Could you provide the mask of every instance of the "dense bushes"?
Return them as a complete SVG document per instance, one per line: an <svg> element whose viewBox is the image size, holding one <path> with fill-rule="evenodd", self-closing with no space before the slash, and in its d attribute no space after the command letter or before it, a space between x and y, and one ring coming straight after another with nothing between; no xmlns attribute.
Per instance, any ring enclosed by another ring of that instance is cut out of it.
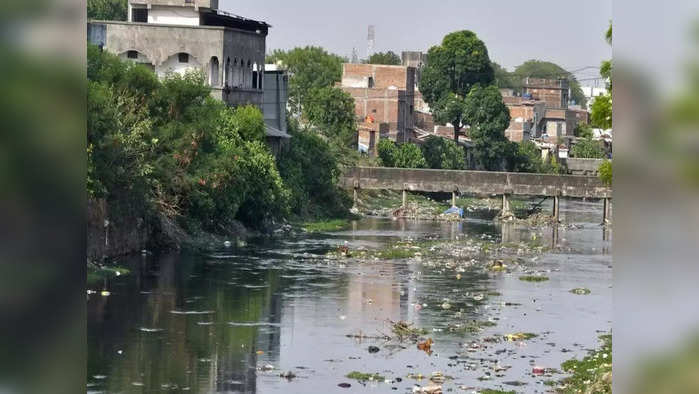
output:
<svg viewBox="0 0 699 394"><path fill-rule="evenodd" d="M604 158L604 151L599 141L594 140L590 137L578 139L571 149L571 153L573 157L578 158Z"/></svg>
<svg viewBox="0 0 699 394"><path fill-rule="evenodd" d="M424 168L428 166L419 147L416 145L410 143L406 143L399 146L387 139L381 139L378 145L378 153L383 165L387 167L412 168Z"/></svg>
<svg viewBox="0 0 699 394"><path fill-rule="evenodd" d="M434 136L429 136L422 147L422 152L428 167L435 169L466 169L465 156L465 152L463 148L457 145L454 141Z"/></svg>
<svg viewBox="0 0 699 394"><path fill-rule="evenodd" d="M289 212L290 193L278 172L275 161L264 142L264 124L262 115L256 107L231 108L211 97L202 75L191 73L184 75L173 74L160 81L147 68L122 62L114 56L90 47L88 51L88 194L93 197L101 197L111 201L118 199L143 202L147 210L174 219L190 230L223 231L236 218L251 226L258 226L268 219L284 216Z"/></svg>
<svg viewBox="0 0 699 394"><path fill-rule="evenodd" d="M308 215L317 217L332 216L342 216L346 213L350 203L347 195L337 188L337 182L339 175L338 163L328 142L316 133L306 130L300 130L295 122L289 121L291 138L289 147L280 160L278 165L282 177L291 190L290 208L294 214L304 216Z"/></svg>

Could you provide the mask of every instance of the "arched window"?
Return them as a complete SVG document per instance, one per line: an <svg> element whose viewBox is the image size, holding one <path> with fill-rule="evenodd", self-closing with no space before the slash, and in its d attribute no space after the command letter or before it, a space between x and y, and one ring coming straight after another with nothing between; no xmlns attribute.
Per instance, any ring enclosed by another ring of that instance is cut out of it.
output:
<svg viewBox="0 0 699 394"><path fill-rule="evenodd" d="M228 58L227 57L224 71L225 77L224 75L224 80L225 86L231 87L230 86L230 77L231 79L230 71L231 65L230 58Z"/></svg>
<svg viewBox="0 0 699 394"><path fill-rule="evenodd" d="M210 65L210 74L209 78L210 86L218 86L219 84L219 63L218 58L215 56L211 58Z"/></svg>

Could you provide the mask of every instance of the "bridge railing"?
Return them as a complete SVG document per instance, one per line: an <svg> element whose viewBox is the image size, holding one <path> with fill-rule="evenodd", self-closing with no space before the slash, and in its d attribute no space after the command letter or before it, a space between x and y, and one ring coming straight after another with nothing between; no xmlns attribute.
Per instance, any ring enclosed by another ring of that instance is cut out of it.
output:
<svg viewBox="0 0 699 394"><path fill-rule="evenodd" d="M524 173L480 171L422 169L414 169L379 167L344 167L340 182L341 186L348 189L378 189L435 192L457 192L478 195L515 195L550 196L588 198L612 198L612 189L603 184L598 177L586 176Z"/></svg>

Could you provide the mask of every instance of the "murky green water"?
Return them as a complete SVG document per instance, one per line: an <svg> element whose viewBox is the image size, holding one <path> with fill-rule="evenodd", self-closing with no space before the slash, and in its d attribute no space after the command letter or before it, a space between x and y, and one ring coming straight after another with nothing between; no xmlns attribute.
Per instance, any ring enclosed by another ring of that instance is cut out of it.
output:
<svg viewBox="0 0 699 394"><path fill-rule="evenodd" d="M88 296L88 392L246 392L321 393L332 392L412 392L414 385L427 385L429 381L407 378L411 374L429 375L436 370L454 378L443 385L460 393L483 388L499 388L521 392L546 392L543 381L552 378L532 375L532 365L555 368L564 360L585 354L585 349L596 347L599 331L610 331L612 278L609 235L598 224L601 218L601 203L567 201L562 204L562 221L578 224L577 228L560 227L536 230L478 220L456 223L416 222L382 219L362 219L345 232L271 241L241 249L225 249L206 257L190 255L138 256L118 262L130 268L132 273L91 288L99 292ZM555 249L534 259L536 268L551 278L543 283L520 282L518 273L496 274L467 269L458 281L448 269L428 267L416 260L346 262L324 259L323 254L346 241L351 248L379 248L396 240L430 236L444 239L491 238L496 242L515 242L530 239L532 232ZM346 334L378 335L391 332L387 320L407 320L430 331L427 336L435 339L431 356L412 344L348 338ZM449 331L449 327L472 319L493 321L497 324L479 333ZM378 372L394 382L359 383L343 377L351 371ZM530 341L489 343L482 339L515 332L533 332L540 336ZM589 296L572 295L568 290L581 286L592 290ZM297 377L290 380L278 375L291 370ZM381 349L376 354L366 351L371 344ZM478 300L479 293L501 294ZM352 383L349 389L337 387L340 382ZM100 296L99 290L109 290L110 296ZM448 299L451 309L440 307Z"/></svg>

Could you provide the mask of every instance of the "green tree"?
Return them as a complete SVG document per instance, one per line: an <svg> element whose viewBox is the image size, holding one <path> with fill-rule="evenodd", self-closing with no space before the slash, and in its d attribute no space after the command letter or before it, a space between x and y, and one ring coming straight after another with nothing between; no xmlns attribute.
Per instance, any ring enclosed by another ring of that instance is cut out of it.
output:
<svg viewBox="0 0 699 394"><path fill-rule="evenodd" d="M518 172L528 172L532 173L543 172L543 162L540 150L533 141L525 141L518 144L517 158L514 170Z"/></svg>
<svg viewBox="0 0 699 394"><path fill-rule="evenodd" d="M395 157L395 166L401 168L426 168L427 164L421 150L417 145L410 143L404 143L398 147Z"/></svg>
<svg viewBox="0 0 699 394"><path fill-rule="evenodd" d="M383 166L386 167L396 167L396 158L398 149L395 143L388 139L382 138L380 140L377 148L379 157Z"/></svg>
<svg viewBox="0 0 699 394"><path fill-rule="evenodd" d="M582 139L578 139L571 149L571 153L573 157L578 158L604 158L604 152L601 145L599 141L594 140L591 138L586 138Z"/></svg>
<svg viewBox="0 0 699 394"><path fill-rule="evenodd" d="M499 88L521 88L521 81L515 76L497 63L495 62L490 62L494 72L495 85Z"/></svg>
<svg viewBox="0 0 699 394"><path fill-rule="evenodd" d="M599 128L606 129L612 128L612 60L606 60L602 62L600 69L600 75L606 80L607 92L605 95L595 97L590 109L590 117L592 125ZM612 45L612 26L611 21L605 35L605 39L609 45Z"/></svg>
<svg viewBox="0 0 699 394"><path fill-rule="evenodd" d="M253 227L261 226L266 219L285 216L288 212L289 193L277 170L275 159L263 141L264 123L259 109L252 107L231 108L212 97L201 73L171 74L160 82L151 71L129 62L122 62L114 55L88 47L88 134L88 192L90 196L106 198L109 206L126 201L130 211L147 211L148 215L167 218L178 223L190 231L203 230L222 233L236 218Z"/></svg>
<svg viewBox="0 0 699 394"><path fill-rule="evenodd" d="M329 53L322 48L313 46L298 47L288 51L276 50L268 56L266 62L271 63L281 62L282 66L290 72L289 87L289 106L291 114L302 114L304 107L310 99L311 93L322 88L330 87L341 80L343 58Z"/></svg>
<svg viewBox="0 0 699 394"><path fill-rule="evenodd" d="M335 144L344 147L352 146L356 137L356 128L354 108L354 100L347 92L335 87L324 87L315 89L307 96L307 103L305 107L305 116L309 123L318 130Z"/></svg>
<svg viewBox="0 0 699 394"><path fill-rule="evenodd" d="M588 103L578 81L572 74L555 63L537 60L528 60L517 67L512 74L512 81L516 80L520 84L523 79L527 77L553 79L563 78L568 80L570 84L571 94L571 98L578 104L585 108Z"/></svg>
<svg viewBox="0 0 699 394"><path fill-rule="evenodd" d="M608 129L612 127L612 97L610 91L606 94L595 97L590 109L590 120L592 125L598 128L604 129Z"/></svg>
<svg viewBox="0 0 699 394"><path fill-rule="evenodd" d="M465 152L458 144L450 140L435 136L429 136L422 147L422 152L426 162L427 167L435 169L465 169Z"/></svg>
<svg viewBox="0 0 699 394"><path fill-rule="evenodd" d="M462 116L465 104L464 99L475 85L479 84L486 85L494 82L493 71L486 46L473 32L465 30L451 33L445 36L441 44L430 48L427 55L427 64L423 69L419 88L425 100L430 106L436 121L443 124L450 123L454 126L454 139L458 141L459 132L462 127Z"/></svg>
<svg viewBox="0 0 699 394"><path fill-rule="evenodd" d="M316 133L306 130L299 130L297 125L293 121L289 123L289 131L292 136L289 148L281 157L278 164L281 175L291 191L291 208L293 213L304 216L309 215L317 217L342 216L347 212L350 202L346 194L338 188L337 183L340 173L337 160L330 145Z"/></svg>
<svg viewBox="0 0 699 394"><path fill-rule="evenodd" d="M87 0L87 19L125 21L127 18L127 13L128 7L127 0Z"/></svg>
<svg viewBox="0 0 699 394"><path fill-rule="evenodd" d="M499 170L504 167L512 167L517 147L508 141L504 133L510 122L509 110L502 100L501 94L496 86L491 85L485 87L477 86L472 89L465 100L463 118L470 127L469 134L475 146L474 157L481 168L488 170Z"/></svg>
<svg viewBox="0 0 699 394"><path fill-rule="evenodd" d="M386 52L378 52L371 55L367 61L368 64L395 65L402 65L402 60L398 55L392 51Z"/></svg>

